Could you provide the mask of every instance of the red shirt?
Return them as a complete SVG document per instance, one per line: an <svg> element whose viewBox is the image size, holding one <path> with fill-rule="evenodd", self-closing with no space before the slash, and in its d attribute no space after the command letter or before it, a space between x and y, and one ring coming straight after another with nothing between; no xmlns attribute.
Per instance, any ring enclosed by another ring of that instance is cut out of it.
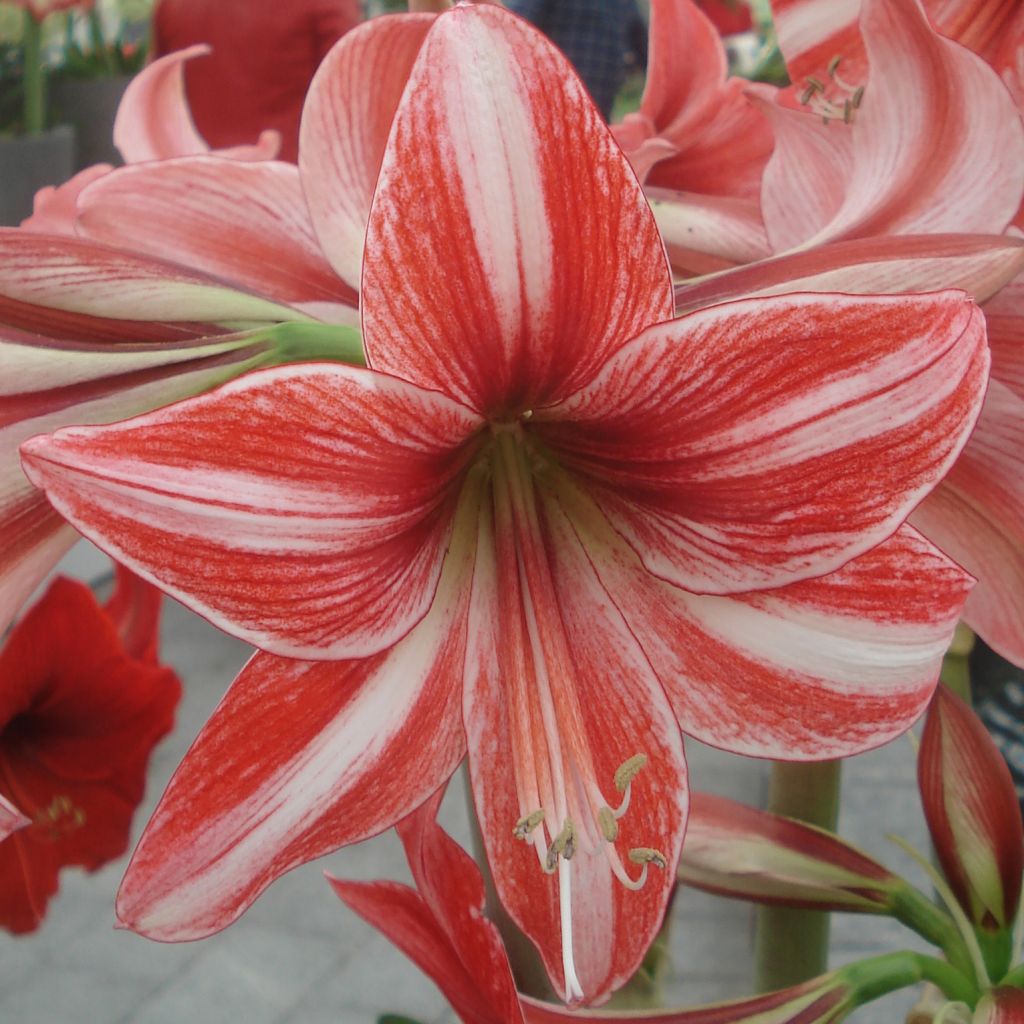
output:
<svg viewBox="0 0 1024 1024"><path fill-rule="evenodd" d="M361 20L360 0L161 0L152 20L154 57L198 43L209 43L214 54L188 61L185 71L187 96L197 128L211 146L217 148L254 142L262 129L276 129L282 136L281 159L296 160L300 115L307 88L318 65L336 40Z"/></svg>

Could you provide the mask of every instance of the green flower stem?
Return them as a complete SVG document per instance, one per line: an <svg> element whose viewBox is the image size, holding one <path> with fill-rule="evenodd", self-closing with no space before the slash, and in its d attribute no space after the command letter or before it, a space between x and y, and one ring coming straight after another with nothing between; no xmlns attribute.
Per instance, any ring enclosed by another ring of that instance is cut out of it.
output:
<svg viewBox="0 0 1024 1024"><path fill-rule="evenodd" d="M973 1007L980 994L969 979L951 965L935 958L909 951L900 951L849 964L838 972L852 989L851 1007L859 1006L899 989L925 981L933 982L951 1001L959 1001Z"/></svg>
<svg viewBox="0 0 1024 1024"><path fill-rule="evenodd" d="M944 952L951 965L970 978L974 972L972 960L963 937L950 916L912 885L906 883L891 893L889 906L893 916Z"/></svg>
<svg viewBox="0 0 1024 1024"><path fill-rule="evenodd" d="M794 985L822 974L827 968L830 915L823 911L764 906L758 908L755 944L756 975L755 982L757 992L765 992ZM773 763L769 793L768 810L834 831L838 819L841 761L810 763L777 762Z"/></svg>
<svg viewBox="0 0 1024 1024"><path fill-rule="evenodd" d="M275 324L259 334L271 344L274 354L273 362L281 364L311 361L340 362L358 366L366 365L360 332L355 327L296 321Z"/></svg>
<svg viewBox="0 0 1024 1024"><path fill-rule="evenodd" d="M46 91L45 74L42 58L42 26L26 8L24 15L23 41L24 69L23 85L24 89L24 122L23 127L25 135L37 135L43 132L45 125L45 95Z"/></svg>
<svg viewBox="0 0 1024 1024"><path fill-rule="evenodd" d="M950 689L968 703L972 703L969 667L969 656L975 644L975 634L962 622L957 625L952 641L943 660L940 678Z"/></svg>

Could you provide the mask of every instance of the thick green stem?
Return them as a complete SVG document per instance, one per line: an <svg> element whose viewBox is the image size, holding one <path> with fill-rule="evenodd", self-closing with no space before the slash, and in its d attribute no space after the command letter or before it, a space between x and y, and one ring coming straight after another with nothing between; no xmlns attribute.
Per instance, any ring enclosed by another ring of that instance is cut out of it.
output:
<svg viewBox="0 0 1024 1024"><path fill-rule="evenodd" d="M891 894L892 915L943 951L953 966L970 978L974 972L973 963L963 937L952 918L913 886L907 884Z"/></svg>
<svg viewBox="0 0 1024 1024"><path fill-rule="evenodd" d="M769 906L758 908L755 944L756 973L755 982L757 991L764 992L796 984L822 974L827 968L830 918L828 912ZM831 761L811 764L777 762L773 765L767 810L834 830L838 819L841 761Z"/></svg>
<svg viewBox="0 0 1024 1024"><path fill-rule="evenodd" d="M948 999L973 1005L978 996L978 991L968 978L950 965L935 958L909 951L901 951L850 964L839 972L853 989L852 1006L862 1005L891 992L924 981L929 981L936 985Z"/></svg>
<svg viewBox="0 0 1024 1024"><path fill-rule="evenodd" d="M23 41L24 67L23 87L24 91L24 119L23 130L26 135L38 135L45 129L45 74L42 58L42 26L26 8L24 15Z"/></svg>
<svg viewBox="0 0 1024 1024"><path fill-rule="evenodd" d="M975 634L963 623L958 623L951 643L944 658L940 674L940 680L970 705L972 700L969 667L969 656L975 644Z"/></svg>

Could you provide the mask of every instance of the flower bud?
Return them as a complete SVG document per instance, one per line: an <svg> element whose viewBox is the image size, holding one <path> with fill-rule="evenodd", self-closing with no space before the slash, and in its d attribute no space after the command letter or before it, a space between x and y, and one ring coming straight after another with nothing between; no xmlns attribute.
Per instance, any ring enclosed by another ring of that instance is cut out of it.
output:
<svg viewBox="0 0 1024 1024"><path fill-rule="evenodd" d="M991 932L1012 928L1020 896L1024 851L1021 812L1008 767L979 719L965 702L944 686L938 687L929 709L918 756L918 780L924 812L944 875L966 914L979 929Z"/></svg>
<svg viewBox="0 0 1024 1024"><path fill-rule="evenodd" d="M1001 986L988 991L978 1003L971 1024L1024 1024L1024 991L1014 987Z"/></svg>

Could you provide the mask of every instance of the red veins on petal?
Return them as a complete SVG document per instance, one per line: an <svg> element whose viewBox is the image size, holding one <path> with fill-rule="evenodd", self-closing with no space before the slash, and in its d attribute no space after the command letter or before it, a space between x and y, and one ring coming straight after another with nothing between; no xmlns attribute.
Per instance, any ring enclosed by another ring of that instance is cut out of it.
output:
<svg viewBox="0 0 1024 1024"><path fill-rule="evenodd" d="M1024 852L1021 811L1008 767L988 733L971 709L949 689L941 685L936 691L925 724L918 759L918 779L924 811L943 872L966 913L976 925L988 929L1012 928L1020 899Z"/></svg>
<svg viewBox="0 0 1024 1024"><path fill-rule="evenodd" d="M137 659L125 651L115 625L83 584L59 578L12 632L0 655L0 796L16 805L32 822L0 842L0 924L17 934L34 930L42 920L48 900L57 891L59 870L72 864L94 870L126 851L132 815L143 794L146 768L153 746L170 730L181 687L173 673L155 662Z"/></svg>

